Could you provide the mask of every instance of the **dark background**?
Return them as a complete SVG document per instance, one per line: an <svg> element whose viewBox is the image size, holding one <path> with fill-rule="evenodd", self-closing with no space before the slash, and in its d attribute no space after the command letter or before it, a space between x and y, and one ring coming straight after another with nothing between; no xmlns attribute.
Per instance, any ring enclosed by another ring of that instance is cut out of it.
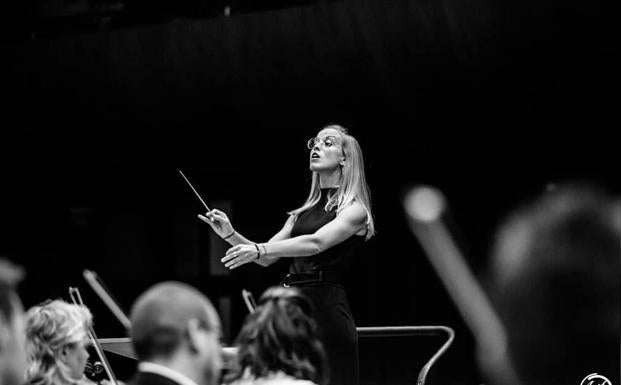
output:
<svg viewBox="0 0 621 385"><path fill-rule="evenodd" d="M619 96L618 3L569 1L345 0L332 2L240 2L222 3L126 1L126 11L103 12L115 3L97 2L79 12L80 1L11 3L3 28L0 79L3 93L0 150L0 252L27 268L21 292L26 307L55 296L67 298L67 286L78 286L94 314L99 337L124 337L123 329L80 277L83 268L95 269L126 311L139 293L157 281L172 279L193 283L218 305L225 324L226 342L231 343L246 313L239 291L245 287L257 295L279 280L287 265L282 261L268 269L249 265L224 276L216 266L226 247L195 216L204 209L175 171L181 167L211 205L228 209L236 229L251 239L264 242L284 224L287 211L302 205L310 186L306 143L324 124L334 122L348 127L363 147L378 235L368 243L353 274L349 297L359 326L444 324L457 329L457 340L430 373L429 383L480 384L473 353L472 338L406 224L400 199L410 186L423 183L437 185L449 198L451 227L473 270L483 278L494 229L509 211L556 182L579 179L594 182L615 193L619 191L617 138ZM434 336L398 340L360 341L365 383L412 382L425 361L442 341ZM124 379L131 371L131 362L112 356ZM223 7L230 6L231 16L223 15Z"/></svg>

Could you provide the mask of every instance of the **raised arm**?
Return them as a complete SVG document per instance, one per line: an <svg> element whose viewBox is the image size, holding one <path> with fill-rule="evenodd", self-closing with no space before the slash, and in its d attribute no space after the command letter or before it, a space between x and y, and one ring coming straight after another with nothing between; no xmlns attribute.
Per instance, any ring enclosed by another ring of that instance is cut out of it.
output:
<svg viewBox="0 0 621 385"><path fill-rule="evenodd" d="M290 215L280 231L271 238L268 243L272 243L283 240L291 238L291 231L295 222L295 216ZM277 256L262 255L261 258L257 258L254 262L262 266L266 267L272 264L281 258Z"/></svg>
<svg viewBox="0 0 621 385"><path fill-rule="evenodd" d="M271 264L275 260L282 257L299 257L315 255L345 240L364 229L366 225L366 212L360 204L354 202L338 214L336 218L320 228L314 233L291 238L277 239L272 238L268 243L257 245L238 245L229 249L222 260L226 267L233 269L250 262L256 262L264 266ZM287 225L286 223L281 231L286 231ZM290 219L291 223L291 228L294 222ZM290 237L290 227L288 231Z"/></svg>
<svg viewBox="0 0 621 385"><path fill-rule="evenodd" d="M227 215L219 210L215 209L203 215L198 215L199 218L208 224L220 237L224 239L233 246L240 245L254 245L255 243L236 231L234 229ZM291 230L295 221L294 216L289 216L289 217L279 232L274 235L268 242L271 242L283 240L289 238L291 234ZM255 259L255 262L263 266L268 266L277 261L280 257L266 257L268 258Z"/></svg>
<svg viewBox="0 0 621 385"><path fill-rule="evenodd" d="M227 215L219 209L214 209L203 215L197 215L200 219L209 224L213 231L223 239L233 246L241 244L254 244L254 242L246 238L241 234L235 231Z"/></svg>

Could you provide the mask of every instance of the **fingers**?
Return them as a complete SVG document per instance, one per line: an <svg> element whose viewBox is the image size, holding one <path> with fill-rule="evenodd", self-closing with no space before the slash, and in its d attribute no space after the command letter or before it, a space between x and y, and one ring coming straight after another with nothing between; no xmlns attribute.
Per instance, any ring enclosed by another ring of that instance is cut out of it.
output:
<svg viewBox="0 0 621 385"><path fill-rule="evenodd" d="M229 269L233 270L234 269L250 262L251 261L239 261L235 263L229 266L228 265Z"/></svg>
<svg viewBox="0 0 621 385"><path fill-rule="evenodd" d="M218 213L214 213L215 209L211 211L204 214L206 215L197 214L199 218L207 223L219 223L228 222L228 218L224 215Z"/></svg>
<svg viewBox="0 0 621 385"><path fill-rule="evenodd" d="M198 214L198 218L205 222L209 224L213 221L212 219L207 217L200 214ZM208 213L207 215L209 215Z"/></svg>
<svg viewBox="0 0 621 385"><path fill-rule="evenodd" d="M244 247L248 245L239 245L231 248L226 251L226 256L221 259L225 266L230 269L234 269L238 267L253 261L256 257L256 253L252 250L245 250Z"/></svg>
<svg viewBox="0 0 621 385"><path fill-rule="evenodd" d="M200 219L209 224L222 224L222 223L227 221L227 218L226 218L209 212L204 215L198 214L199 219Z"/></svg>
<svg viewBox="0 0 621 385"><path fill-rule="evenodd" d="M237 267L240 263L241 262L241 258L235 258L230 260L224 264L225 267L231 269L233 265L234 266Z"/></svg>
<svg viewBox="0 0 621 385"><path fill-rule="evenodd" d="M206 212L204 216L204 217L209 219L213 221L214 216L213 209L212 211Z"/></svg>
<svg viewBox="0 0 621 385"><path fill-rule="evenodd" d="M230 253L229 254L227 250L227 255L221 259L221 263L222 261L225 265L225 267L228 267L236 262L236 260L239 256L238 254L234 252Z"/></svg>
<svg viewBox="0 0 621 385"><path fill-rule="evenodd" d="M233 249L229 249L226 254L220 261L226 264L226 263L238 257L239 255L239 253L235 251L230 251Z"/></svg>
<svg viewBox="0 0 621 385"><path fill-rule="evenodd" d="M211 217L223 222L228 221L228 219L225 215L218 213L211 213L210 216Z"/></svg>
<svg viewBox="0 0 621 385"><path fill-rule="evenodd" d="M225 255L228 256L233 253L236 252L241 249L242 245L237 245L230 248L226 251Z"/></svg>
<svg viewBox="0 0 621 385"><path fill-rule="evenodd" d="M242 255L244 256L237 256L234 258L229 260L225 263L225 267L226 267L232 270L243 265L248 263L252 261L253 259L252 257L247 255Z"/></svg>
<svg viewBox="0 0 621 385"><path fill-rule="evenodd" d="M227 217L225 213L220 210L216 209L212 209L211 211L207 212L206 216L216 216L220 217L225 218Z"/></svg>

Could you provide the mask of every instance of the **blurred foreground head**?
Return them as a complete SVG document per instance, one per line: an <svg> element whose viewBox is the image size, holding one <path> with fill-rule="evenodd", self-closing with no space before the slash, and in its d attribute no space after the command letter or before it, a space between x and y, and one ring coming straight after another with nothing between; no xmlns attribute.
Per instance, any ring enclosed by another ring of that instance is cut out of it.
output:
<svg viewBox="0 0 621 385"><path fill-rule="evenodd" d="M23 272L20 268L5 260L0 258L0 385L17 385L23 383L26 366L25 339L24 329L23 308L20 300L16 292L17 285L23 276Z"/></svg>
<svg viewBox="0 0 621 385"><path fill-rule="evenodd" d="M29 364L27 372L27 382L32 385L68 385L77 383L84 377L84 371L89 355L86 348L90 345L89 334L89 329L92 325L92 315L86 307L68 303L62 300L47 301L40 305L34 306L28 310L26 318L26 335Z"/></svg>
<svg viewBox="0 0 621 385"><path fill-rule="evenodd" d="M145 291L134 303L131 310L131 328L130 333L134 349L140 361L153 362L177 370L199 384L215 384L219 378L222 365L220 342L221 327L219 318L209 299L193 287L183 283L170 281L157 284Z"/></svg>
<svg viewBox="0 0 621 385"><path fill-rule="evenodd" d="M308 299L295 288L277 287L268 288L263 294L255 311L248 315L237 338L236 344L239 348L237 365L227 380L239 380L240 384L250 384L257 380L286 376L319 384L327 383L327 366L323 346L318 337L315 323L312 317L312 306ZM288 383L282 378L283 383Z"/></svg>
<svg viewBox="0 0 621 385"><path fill-rule="evenodd" d="M530 204L517 211L500 227L493 252L493 268L492 297L505 326L508 339L508 355L521 383L532 385L579 384L588 374L595 373L605 376L614 383L619 383L620 277L620 259L621 212L619 202L593 186L577 185L565 185L546 192Z"/></svg>

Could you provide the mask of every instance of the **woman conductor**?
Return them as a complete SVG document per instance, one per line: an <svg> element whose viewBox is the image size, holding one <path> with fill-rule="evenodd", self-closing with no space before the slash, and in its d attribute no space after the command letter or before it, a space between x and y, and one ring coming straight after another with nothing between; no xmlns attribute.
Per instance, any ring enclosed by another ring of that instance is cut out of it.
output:
<svg viewBox="0 0 621 385"><path fill-rule="evenodd" d="M358 348L356 327L347 300L344 283L358 250L363 243L374 235L374 225L371 211L369 193L365 178L362 152L356 139L347 133L346 129L337 125L330 125L323 128L316 137L308 141L310 169L312 173L312 182L309 196L301 207L288 213L289 217L282 229L266 243L254 243L234 230L226 214L216 209L199 216L220 236L232 245L222 260L226 267L233 269L251 262L267 267L282 257L291 260L289 272L282 282L282 286L295 286L312 301L319 334L328 356L330 383L334 385L358 384Z"/></svg>

